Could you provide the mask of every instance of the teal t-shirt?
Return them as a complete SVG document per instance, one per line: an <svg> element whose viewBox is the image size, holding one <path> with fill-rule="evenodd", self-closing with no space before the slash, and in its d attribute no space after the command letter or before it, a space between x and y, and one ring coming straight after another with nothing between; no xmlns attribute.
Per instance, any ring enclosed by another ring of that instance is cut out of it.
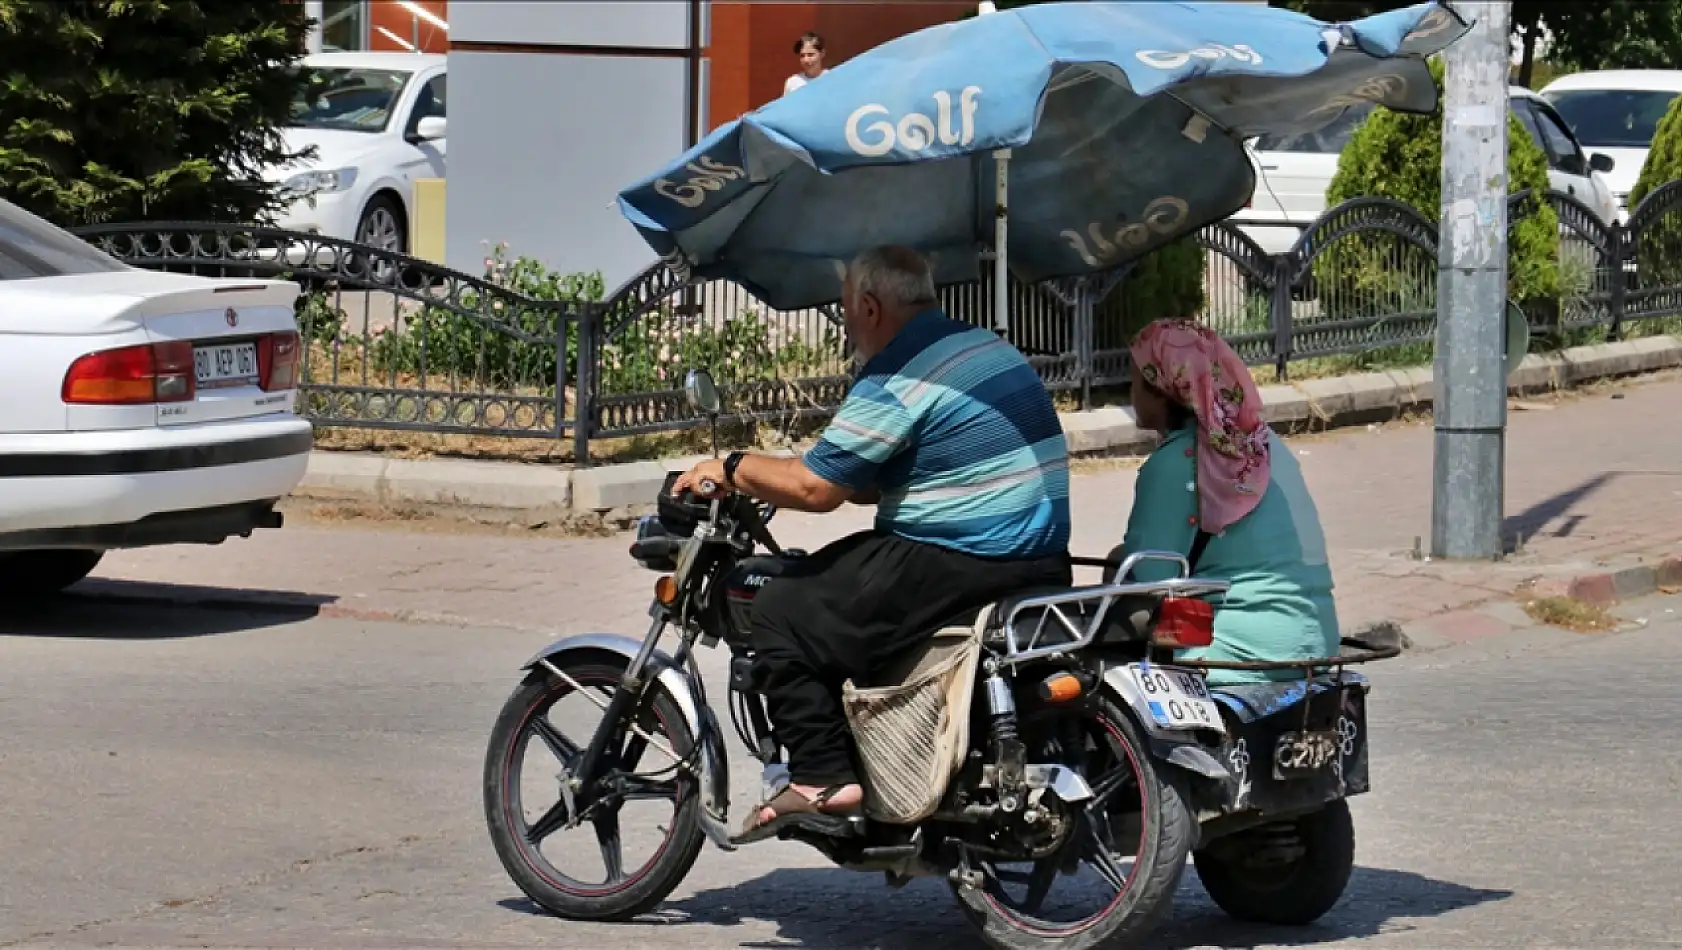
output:
<svg viewBox="0 0 1682 950"><path fill-rule="evenodd" d="M1208 541L1195 574L1232 584L1224 600L1216 599L1215 638L1211 647L1181 652L1185 658L1234 661L1302 659L1337 655L1339 628L1333 598L1333 581L1320 519L1293 454L1276 435L1270 435L1270 481L1258 507ZM1161 550L1188 553L1196 534L1195 423L1171 433L1141 468L1124 541L1124 551ZM1211 670L1208 680L1213 685L1301 678L1301 672ZM1146 561L1134 570L1135 579L1151 582L1173 576L1177 568L1167 563Z"/></svg>

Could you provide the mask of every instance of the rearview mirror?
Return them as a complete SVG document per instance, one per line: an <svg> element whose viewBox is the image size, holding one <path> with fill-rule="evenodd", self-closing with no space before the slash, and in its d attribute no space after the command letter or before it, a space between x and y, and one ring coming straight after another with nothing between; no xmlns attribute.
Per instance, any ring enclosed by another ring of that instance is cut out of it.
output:
<svg viewBox="0 0 1682 950"><path fill-rule="evenodd" d="M1612 172L1615 166L1615 161L1612 157L1602 153L1592 153L1589 159L1589 165L1592 170L1603 174Z"/></svg>
<svg viewBox="0 0 1682 950"><path fill-rule="evenodd" d="M705 369L690 369L686 375L684 385L685 396L692 409L709 417L717 416L721 410L721 399L713 379Z"/></svg>
<svg viewBox="0 0 1682 950"><path fill-rule="evenodd" d="M447 122L444 116L427 116L420 119L415 129L414 138L419 141L429 141L447 138Z"/></svg>

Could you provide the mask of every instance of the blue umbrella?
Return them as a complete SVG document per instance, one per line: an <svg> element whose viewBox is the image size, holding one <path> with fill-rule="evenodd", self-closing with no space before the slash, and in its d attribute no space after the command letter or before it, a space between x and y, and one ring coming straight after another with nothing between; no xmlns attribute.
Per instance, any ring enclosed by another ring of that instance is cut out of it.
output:
<svg viewBox="0 0 1682 950"><path fill-rule="evenodd" d="M1229 2L1088 2L1035 4L924 29L868 51L780 99L717 129L670 165L619 193L620 208L662 259L683 277L733 279L776 309L795 309L838 300L846 261L865 247L890 243L912 246L929 255L939 284L976 280L985 249L997 247L1020 280L1033 281L1110 270L1243 208L1257 184L1242 141L1256 135L1302 133L1329 125L1350 105L1375 102L1400 111L1431 112L1439 94L1424 60L1465 33L1465 20L1435 1L1335 26L1281 8ZM999 266L995 318L1003 329L1005 266Z"/></svg>

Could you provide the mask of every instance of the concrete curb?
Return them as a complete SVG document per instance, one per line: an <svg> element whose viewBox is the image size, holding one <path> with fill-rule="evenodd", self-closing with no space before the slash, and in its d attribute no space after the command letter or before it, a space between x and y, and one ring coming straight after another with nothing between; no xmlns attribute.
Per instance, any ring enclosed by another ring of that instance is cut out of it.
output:
<svg viewBox="0 0 1682 950"><path fill-rule="evenodd" d="M321 451L314 452L298 494L306 497L539 511L566 509L580 513L598 513L645 504L654 496L669 470L686 468L693 458L638 462L576 470L521 463L443 459L411 460ZM1261 387L1265 415L1273 426L1286 433L1381 421L1431 405L1434 383L1430 368L1409 368ZM1682 338L1652 337L1527 356L1509 381L1509 391L1517 395L1570 388L1594 380L1629 376L1682 366ZM1061 416L1071 453L1078 455L1137 455L1155 446L1156 438L1136 426L1130 407L1108 407Z"/></svg>
<svg viewBox="0 0 1682 950"><path fill-rule="evenodd" d="M1636 564L1610 570L1585 573L1572 576L1540 580L1530 589L1536 596L1562 596L1605 607L1614 606L1624 601L1654 594L1664 589L1682 587L1682 556L1658 559L1651 563Z"/></svg>

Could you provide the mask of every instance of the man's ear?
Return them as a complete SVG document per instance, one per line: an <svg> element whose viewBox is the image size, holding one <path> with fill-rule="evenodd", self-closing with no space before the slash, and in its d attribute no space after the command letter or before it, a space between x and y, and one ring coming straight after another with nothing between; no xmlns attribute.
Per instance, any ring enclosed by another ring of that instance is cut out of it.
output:
<svg viewBox="0 0 1682 950"><path fill-rule="evenodd" d="M877 329L881 324L884 314L884 310L879 299L874 294L864 293L859 298L862 313L866 327L871 330Z"/></svg>

